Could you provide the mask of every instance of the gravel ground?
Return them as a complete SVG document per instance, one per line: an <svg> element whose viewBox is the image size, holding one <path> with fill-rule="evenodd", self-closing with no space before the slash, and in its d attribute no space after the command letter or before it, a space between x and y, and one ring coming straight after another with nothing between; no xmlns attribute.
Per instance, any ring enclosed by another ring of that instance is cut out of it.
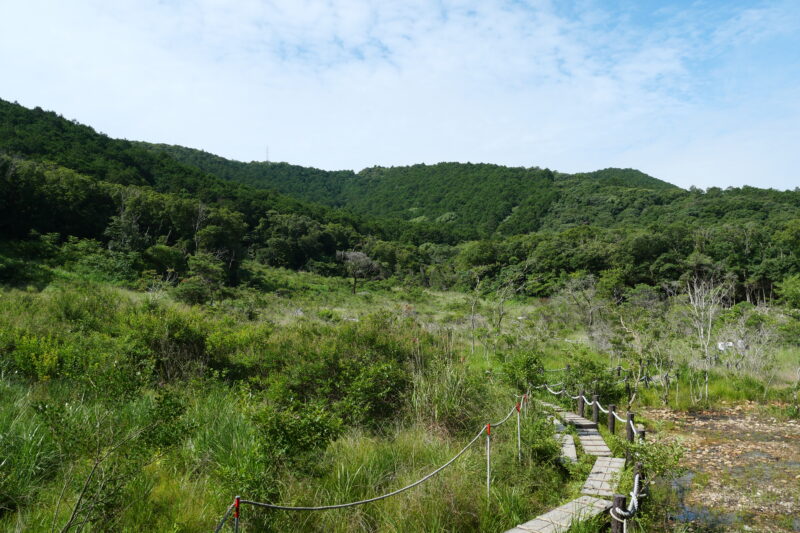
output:
<svg viewBox="0 0 800 533"><path fill-rule="evenodd" d="M690 413L676 412L665 409L652 409L642 413L649 419L667 422L659 434L658 439L679 439L688 450L682 462L689 472L677 483L682 502L675 514L676 522L687 524L691 531L731 531L800 532L800 420L782 421L764 414L764 409L754 404L744 404L725 409Z"/></svg>

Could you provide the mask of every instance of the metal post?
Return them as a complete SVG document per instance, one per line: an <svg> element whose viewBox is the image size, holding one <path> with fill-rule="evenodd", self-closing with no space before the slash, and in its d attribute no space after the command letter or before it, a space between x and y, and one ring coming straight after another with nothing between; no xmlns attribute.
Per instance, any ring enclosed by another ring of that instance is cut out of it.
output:
<svg viewBox="0 0 800 533"><path fill-rule="evenodd" d="M626 501L626 496L619 494L614 494L613 500L612 509L626 509L627 502ZM624 529L624 524L616 519L612 515L611 526L611 533L623 533Z"/></svg>
<svg viewBox="0 0 800 533"><path fill-rule="evenodd" d="M615 427L616 419L615 417L616 405L609 405L608 422L608 427L609 431L612 435L615 434Z"/></svg>
<svg viewBox="0 0 800 533"><path fill-rule="evenodd" d="M522 459L521 446L521 439L520 416L520 404L518 403L516 407L517 411L517 433L518 455L518 460L521 464Z"/></svg>
<svg viewBox="0 0 800 533"><path fill-rule="evenodd" d="M579 417L584 417L584 407L585 407L583 398L584 394L584 390L582 387L579 391L579 393L577 401L578 409L577 407Z"/></svg>
<svg viewBox="0 0 800 533"><path fill-rule="evenodd" d="M491 425L487 423L486 428L487 433L486 436L486 458L487 462L486 479L487 500L487 504L488 503L490 496L491 473L490 464L490 452L491 430Z"/></svg>
<svg viewBox="0 0 800 533"><path fill-rule="evenodd" d="M592 421L596 424L598 423L599 417L599 409L598 400L599 396L595 393L592 397L593 402L592 405Z"/></svg>

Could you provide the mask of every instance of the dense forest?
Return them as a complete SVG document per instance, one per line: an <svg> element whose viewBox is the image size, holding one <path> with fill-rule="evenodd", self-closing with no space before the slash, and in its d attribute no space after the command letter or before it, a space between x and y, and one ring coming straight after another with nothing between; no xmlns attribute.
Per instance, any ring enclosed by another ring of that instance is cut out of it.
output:
<svg viewBox="0 0 800 533"><path fill-rule="evenodd" d="M0 105L0 177L3 187L1 232L6 238L25 239L34 234L49 235L60 243L73 239L87 240L121 267L108 267L121 280L133 281L145 271L204 281L233 286L249 277L241 271L242 259L251 258L263 264L332 275L356 274L354 278L393 278L430 288L473 288L479 281L488 289L511 283L518 292L534 296L548 296L572 275L592 275L610 292L641 284L665 287L701 272L734 281L736 298L754 301L775 297L776 284L795 280L800 268L800 191L765 190L751 187L686 191L632 170L608 169L591 173L568 175L541 169L453 163L331 172L278 163L236 163L196 150L116 140L52 113L2 101ZM342 254L355 250L370 260L359 266Z"/></svg>

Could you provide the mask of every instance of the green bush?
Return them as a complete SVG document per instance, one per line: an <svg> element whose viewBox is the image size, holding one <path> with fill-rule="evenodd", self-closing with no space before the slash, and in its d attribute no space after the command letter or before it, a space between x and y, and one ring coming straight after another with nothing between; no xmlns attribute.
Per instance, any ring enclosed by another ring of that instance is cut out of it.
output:
<svg viewBox="0 0 800 533"><path fill-rule="evenodd" d="M213 299L215 292L215 288L205 280L199 276L193 276L184 279L179 282L172 292L173 296L179 301L193 305L199 305L207 303Z"/></svg>
<svg viewBox="0 0 800 533"><path fill-rule="evenodd" d="M518 391L526 391L529 385L536 386L544 382L544 368L540 355L530 350L513 353L506 361L503 365L503 373L509 383Z"/></svg>
<svg viewBox="0 0 800 533"><path fill-rule="evenodd" d="M343 426L342 420L333 415L322 402L304 403L296 403L288 408L276 408L269 406L254 414L253 419L260 434L260 446L264 454L271 462L287 463L301 466L307 463L320 450L324 450L328 443L341 433Z"/></svg>

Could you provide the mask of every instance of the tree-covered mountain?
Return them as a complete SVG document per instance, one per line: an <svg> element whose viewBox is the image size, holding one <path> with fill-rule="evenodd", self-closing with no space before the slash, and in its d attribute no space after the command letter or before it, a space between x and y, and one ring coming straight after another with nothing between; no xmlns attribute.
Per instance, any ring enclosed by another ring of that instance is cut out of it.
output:
<svg viewBox="0 0 800 533"><path fill-rule="evenodd" d="M553 225L561 219L560 213L552 211L562 197L567 197L571 206L590 202L591 198L575 197L576 190L588 195L600 192L613 197L625 192L662 195L679 190L677 187L632 169L606 169L594 172L570 175L539 168L508 167L489 164L455 163L424 164L395 167L373 167L359 171L327 171L282 163L232 161L203 151L177 146L140 143L156 153L166 153L186 164L227 179L260 188L272 189L298 198L331 206L347 208L357 213L420 222L431 222L444 227L462 239L487 238L496 232L503 235L522 234Z"/></svg>
<svg viewBox="0 0 800 533"><path fill-rule="evenodd" d="M512 168L495 165L450 163L332 172L280 163L237 163L197 150L113 139L53 113L0 101L0 241L36 240L41 245L66 247L62 257L92 256L91 265L129 282L151 271L213 286L238 283L250 275L245 262L342 275L351 270L343 259L348 251L364 252L371 261L369 275L436 287L473 287L479 278L485 288L511 283L520 291L532 295L550 295L574 275L593 276L607 291L643 283L656 286L677 282L700 273L733 279L737 297L768 298L776 285L800 273L800 191L765 190L752 187L684 190L631 169L608 169L582 174L565 174L537 168ZM0 267L0 278L14 279L13 262Z"/></svg>

